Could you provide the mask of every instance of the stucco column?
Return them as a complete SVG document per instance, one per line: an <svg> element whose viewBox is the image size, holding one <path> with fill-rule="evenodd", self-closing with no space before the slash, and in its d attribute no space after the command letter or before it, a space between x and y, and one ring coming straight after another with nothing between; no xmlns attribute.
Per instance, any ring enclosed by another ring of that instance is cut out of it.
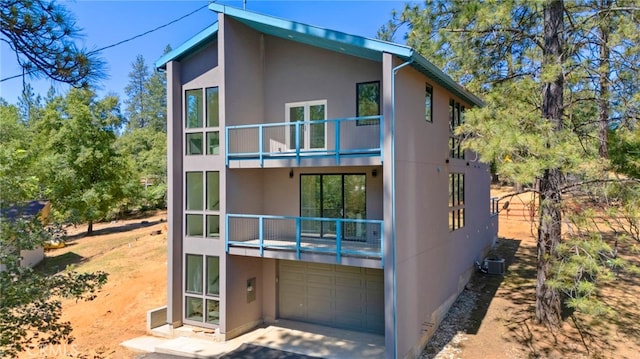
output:
<svg viewBox="0 0 640 359"><path fill-rule="evenodd" d="M393 171L393 154L392 147L394 143L392 131L393 111L393 62L393 55L383 52L382 73L382 102L383 124L383 154L384 158L383 169L383 198L384 238L384 277L385 299L385 358L396 358L395 333L396 329L395 318L395 263L394 259L395 253L395 233L393 219Z"/></svg>
<svg viewBox="0 0 640 359"><path fill-rule="evenodd" d="M167 300L167 322L174 327L182 326L182 293L183 283L182 279L183 255L183 203L182 193L183 183L183 146L182 111L182 96L180 72L180 63L173 61L166 63L167 93L167 166L168 173L167 184L167 216L168 222L167 245L167 265L168 269Z"/></svg>

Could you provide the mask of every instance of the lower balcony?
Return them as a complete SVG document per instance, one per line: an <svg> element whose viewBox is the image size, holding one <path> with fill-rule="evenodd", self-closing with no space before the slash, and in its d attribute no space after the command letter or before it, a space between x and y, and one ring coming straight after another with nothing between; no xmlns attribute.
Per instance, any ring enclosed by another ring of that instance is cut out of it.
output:
<svg viewBox="0 0 640 359"><path fill-rule="evenodd" d="M229 254L338 264L364 266L374 268L382 268L383 258L383 221L379 220L278 216L227 214L226 250Z"/></svg>

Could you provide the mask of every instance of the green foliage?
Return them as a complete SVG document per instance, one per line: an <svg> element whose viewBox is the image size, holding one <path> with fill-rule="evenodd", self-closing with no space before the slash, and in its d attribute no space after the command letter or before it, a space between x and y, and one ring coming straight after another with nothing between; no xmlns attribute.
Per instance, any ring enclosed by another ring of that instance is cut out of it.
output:
<svg viewBox="0 0 640 359"><path fill-rule="evenodd" d="M33 160L34 155L30 147L30 134L25 124L20 118L18 108L0 100L0 142L3 146L0 146L0 208L5 207L12 203L23 201L29 199L37 198L38 190L38 180L29 169L30 164Z"/></svg>
<svg viewBox="0 0 640 359"><path fill-rule="evenodd" d="M48 276L31 269L19 266L20 249L32 249L43 246L45 242L52 239L52 235L37 218L26 219L18 218L14 221L0 221L0 262L4 268L0 273L0 345L0 357L15 357L19 352L49 344L69 343L73 341L71 323L61 321L62 307L60 298L74 298L78 300L92 300L99 289L106 283L107 274L103 272L87 273L79 273L68 271Z"/></svg>
<svg viewBox="0 0 640 359"><path fill-rule="evenodd" d="M487 106L466 111L464 124L455 133L464 138L462 146L476 152L482 161L493 164L502 178L530 185L539 192L539 269L549 283L538 283L536 314L538 320L542 301L556 296L543 294L545 285L568 296L567 305L588 313L602 313L606 310L597 301L598 284L613 280L612 271L629 267L617 254L607 233L612 232L616 241L636 237L638 198L620 189L615 200L601 188L618 179L609 177L609 167L635 177L638 157L633 155L638 141L636 126L640 105L640 77L637 68L640 57L640 13L631 1L622 0L602 1L464 1L428 0L422 5L407 5L380 30L379 37L390 41L398 31L406 29L405 40L410 45L468 89L482 96ZM606 158L607 128L613 128L608 137L611 142L611 163ZM559 16L560 24L549 21L552 16ZM571 232L561 234L568 224ZM560 86L561 91L553 92L553 86ZM613 217L603 219L603 212Z"/></svg>
<svg viewBox="0 0 640 359"><path fill-rule="evenodd" d="M165 75L157 71L151 73L148 68L142 55L138 55L129 74L129 82L125 88L125 92L127 96L125 114L128 119L128 131L149 127L157 131L166 132L166 84Z"/></svg>
<svg viewBox="0 0 640 359"><path fill-rule="evenodd" d="M609 152L611 161L614 168L617 172L622 173L633 178L640 179L640 128L621 127L609 132L610 149Z"/></svg>
<svg viewBox="0 0 640 359"><path fill-rule="evenodd" d="M16 54L18 62L28 74L35 76L45 76L57 81L65 82L77 86L83 86L103 77L102 70L104 62L93 53L77 47L74 41L79 35L79 31L71 14L62 6L52 1L10 0L0 0L0 39L9 45Z"/></svg>
<svg viewBox="0 0 640 359"><path fill-rule="evenodd" d="M92 222L103 218L127 196L125 190L127 182L134 177L127 163L115 149L116 131L122 122L117 98L108 96L99 101L91 90L72 89L65 98L59 98L48 105L45 111L45 120L41 134L49 132L48 137L42 139L48 151L41 159L42 177L48 189L48 196L55 210L63 214L64 218L75 222L82 221Z"/></svg>
<svg viewBox="0 0 640 359"><path fill-rule="evenodd" d="M129 98L125 101L127 105L125 113L129 117L127 131L118 138L116 146L119 152L125 157L130 159L130 165L138 175L135 201L131 200L123 206L124 210L136 207L147 208L164 208L166 204L166 189L167 167L166 154L167 147L166 130L166 81L164 73L156 72L150 73L142 56L138 55L129 74L130 80L125 90ZM132 180L129 186L133 192L135 186ZM166 47L165 52L170 51L170 47Z"/></svg>

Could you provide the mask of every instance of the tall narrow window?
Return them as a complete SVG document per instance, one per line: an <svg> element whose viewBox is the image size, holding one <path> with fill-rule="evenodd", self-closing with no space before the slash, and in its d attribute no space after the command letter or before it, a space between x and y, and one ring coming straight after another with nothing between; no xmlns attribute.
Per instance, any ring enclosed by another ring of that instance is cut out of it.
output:
<svg viewBox="0 0 640 359"><path fill-rule="evenodd" d="M203 294L203 257L200 255L186 254L186 292L193 294Z"/></svg>
<svg viewBox="0 0 640 359"><path fill-rule="evenodd" d="M374 81L370 82L359 83L356 85L357 89L357 100L356 117L380 116L380 81ZM367 119L357 120L356 124L360 126L365 125L375 125L379 124L379 118L374 118L372 119Z"/></svg>
<svg viewBox="0 0 640 359"><path fill-rule="evenodd" d="M218 171L212 171L206 173L207 177L207 210L212 211L218 211L220 208L220 175Z"/></svg>
<svg viewBox="0 0 640 359"><path fill-rule="evenodd" d="M219 94L218 87L211 87L206 89L206 104L207 106L206 127L219 127Z"/></svg>
<svg viewBox="0 0 640 359"><path fill-rule="evenodd" d="M465 180L465 175L461 173L449 173L449 230L454 231L465 226L465 213L464 209L465 205L465 194L464 190Z"/></svg>
<svg viewBox="0 0 640 359"><path fill-rule="evenodd" d="M202 172L186 172L186 210L203 210L203 176Z"/></svg>
<svg viewBox="0 0 640 359"><path fill-rule="evenodd" d="M206 294L212 296L219 296L219 257L215 256L207 256L207 287Z"/></svg>
<svg viewBox="0 0 640 359"><path fill-rule="evenodd" d="M461 138L455 134L456 129L463 123L463 118L464 106L452 99L451 98L449 106L449 111L450 119L449 117L450 135L449 141L450 155L451 158L464 159L464 151L461 146L462 144Z"/></svg>
<svg viewBox="0 0 640 359"><path fill-rule="evenodd" d="M425 120L428 122L433 122L433 88L431 85L427 84L425 86Z"/></svg>
<svg viewBox="0 0 640 359"><path fill-rule="evenodd" d="M185 98L186 114L186 128L199 128L203 127L203 108L202 89L195 89L193 90L187 90Z"/></svg>

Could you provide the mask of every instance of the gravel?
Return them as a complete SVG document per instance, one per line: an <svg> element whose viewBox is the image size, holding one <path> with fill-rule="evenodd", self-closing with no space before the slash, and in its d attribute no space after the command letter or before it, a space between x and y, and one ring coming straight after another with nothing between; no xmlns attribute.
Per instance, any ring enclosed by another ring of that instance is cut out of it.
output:
<svg viewBox="0 0 640 359"><path fill-rule="evenodd" d="M478 294L470 289L464 289L452 306L425 348L421 355L421 359L455 359L459 358L462 351L461 344L468 339L466 332L470 315L476 306L476 302L478 298Z"/></svg>

